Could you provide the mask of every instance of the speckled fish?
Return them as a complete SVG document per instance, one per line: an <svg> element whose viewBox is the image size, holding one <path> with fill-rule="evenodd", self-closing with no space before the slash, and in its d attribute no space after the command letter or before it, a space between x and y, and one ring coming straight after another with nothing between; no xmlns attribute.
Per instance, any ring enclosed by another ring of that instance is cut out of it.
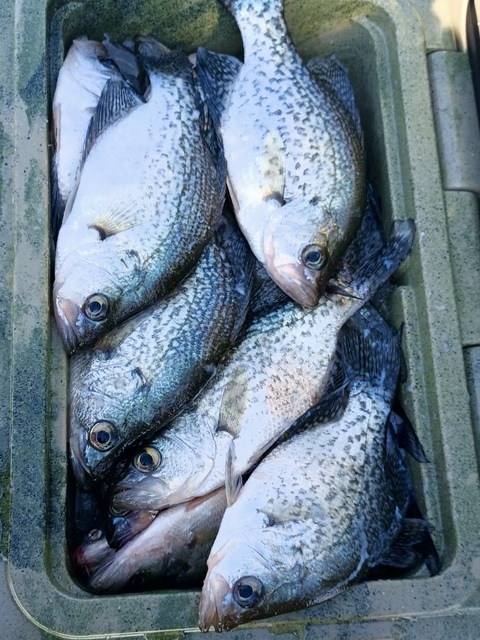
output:
<svg viewBox="0 0 480 640"><path fill-rule="evenodd" d="M93 144L84 164L76 193L70 198L57 243L53 297L56 320L66 348L69 352L89 344L113 326L142 310L171 291L195 265L203 248L211 237L221 214L225 189L224 159L209 142L205 124L197 107L197 96L188 56L180 51L171 51L145 37L137 42L138 55L147 71L150 83L147 101L118 119L116 109L126 101L124 94L132 91L127 84L112 88L103 97L98 127L101 133ZM116 121L109 126L105 126L110 112Z"/></svg>
<svg viewBox="0 0 480 640"><path fill-rule="evenodd" d="M226 507L225 489L221 488L211 494L160 512L152 524L99 566L91 577L89 586L97 592L116 592L126 587L143 588L147 586L151 588L193 586L201 582L206 572L206 561Z"/></svg>
<svg viewBox="0 0 480 640"><path fill-rule="evenodd" d="M104 86L110 78L118 76L119 72L112 63L104 46L100 43L83 36L74 40L59 71L52 107L54 154L52 160L52 232L54 239L56 239L68 197L73 190L78 178L83 158L85 140L91 119L94 113Z"/></svg>
<svg viewBox="0 0 480 640"><path fill-rule="evenodd" d="M240 231L223 217L214 238L204 250L193 272L168 296L103 336L95 345L72 356L69 380L69 438L72 467L78 483L85 488L91 482L105 479L113 466L119 471L119 459L129 449L140 446L184 407L215 372L216 366L235 339L246 315L253 273L253 257Z"/></svg>
<svg viewBox="0 0 480 640"><path fill-rule="evenodd" d="M342 283L341 292L351 291L350 297L334 293L324 296L314 310L306 310L290 302L254 319L235 346L218 367L217 374L181 415L171 422L148 446L145 465L142 461L143 450L137 453L130 468L114 489L113 501L116 508L135 509L159 509L209 492L225 483L225 464L229 456L231 475L229 485L235 486L236 479L246 472L294 421L320 399L325 390L335 357L337 335L344 322L365 303L397 267L410 250L414 232L412 222L406 221L399 224L387 247L368 259L357 272L350 284Z"/></svg>
<svg viewBox="0 0 480 640"><path fill-rule="evenodd" d="M325 68L313 78L295 50L288 34L282 11L282 0L270 0L260 3L250 0L221 0L235 18L243 39L244 65L227 56L219 56L200 48L197 53L197 68L206 98L222 138L228 167L228 183L239 223L253 251L275 281L290 297L305 307L315 306L324 290L332 269L354 236L360 222L365 200L366 172L362 137L358 130L358 120L345 105L355 103L341 99L332 82L324 80Z"/></svg>
<svg viewBox="0 0 480 640"><path fill-rule="evenodd" d="M313 605L333 597L349 586L363 579L371 568L386 561L396 539L401 535L405 552L427 533L427 522L405 518L411 495L411 482L405 461L399 454L392 430L386 426L397 381L400 361L400 340L393 330L390 336L371 332L367 339L351 330L342 339L341 348L342 358L350 384L348 402L342 417L324 425L324 413L331 414L331 398L327 398L317 407L318 427L313 416L309 415L307 428L273 450L255 469L241 490L236 502L227 509L208 561L208 572L201 595L199 625L204 632L212 626L218 631L231 629L243 623Z"/></svg>

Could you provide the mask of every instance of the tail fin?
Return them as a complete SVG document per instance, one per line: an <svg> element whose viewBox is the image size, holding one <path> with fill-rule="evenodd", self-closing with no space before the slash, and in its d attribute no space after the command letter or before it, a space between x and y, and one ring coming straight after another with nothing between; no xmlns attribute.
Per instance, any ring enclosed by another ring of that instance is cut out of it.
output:
<svg viewBox="0 0 480 640"><path fill-rule="evenodd" d="M348 296L368 301L396 270L411 250L415 232L415 224L412 219L403 221L397 221L394 225L393 234L385 247L378 252L368 258L357 268L353 272L346 260L344 265L334 282L338 289L344 291Z"/></svg>
<svg viewBox="0 0 480 640"><path fill-rule="evenodd" d="M401 333L389 327L385 324L383 332L372 330L361 332L351 326L346 328L342 333L339 342L339 351L342 361L346 378L352 381L357 380L366 381L370 386L380 388L387 404L391 402L397 385L401 358Z"/></svg>

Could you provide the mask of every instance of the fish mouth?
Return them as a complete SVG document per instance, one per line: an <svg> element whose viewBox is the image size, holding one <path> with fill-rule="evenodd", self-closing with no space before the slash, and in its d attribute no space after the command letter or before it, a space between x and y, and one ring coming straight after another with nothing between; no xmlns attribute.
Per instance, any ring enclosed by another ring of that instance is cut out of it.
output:
<svg viewBox="0 0 480 640"><path fill-rule="evenodd" d="M288 263L278 266L275 265L271 266L267 263L266 267L269 274L274 281L289 297L302 306L308 308L313 308L317 305L325 287L323 281L320 277L321 274L311 274L311 271L305 268L301 265L297 265L293 263Z"/></svg>
<svg viewBox="0 0 480 640"><path fill-rule="evenodd" d="M115 488L112 498L112 505L118 509L125 509L135 511L157 511L171 505L175 497L169 489L167 483L158 478L146 478L141 480L141 484L134 486L125 482L118 484ZM179 503L184 500L178 500Z"/></svg>
<svg viewBox="0 0 480 640"><path fill-rule="evenodd" d="M68 298L63 298L55 296L54 312L58 328L66 351L71 355L78 347L80 342L78 332L76 328L78 318L82 312L80 307Z"/></svg>
<svg viewBox="0 0 480 640"><path fill-rule="evenodd" d="M70 459L71 465L75 479L80 488L85 491L90 491L92 487L92 479L90 474L90 470L82 453L82 448L85 443L84 437L80 437L80 439L76 438L70 438L69 447L70 445Z"/></svg>
<svg viewBox="0 0 480 640"><path fill-rule="evenodd" d="M225 622L223 612L228 596L231 592L231 588L226 579L222 576L214 573L207 576L205 580L200 599L198 626L202 632L206 632L212 627L218 632L232 628L237 625L233 623L230 627L230 624Z"/></svg>

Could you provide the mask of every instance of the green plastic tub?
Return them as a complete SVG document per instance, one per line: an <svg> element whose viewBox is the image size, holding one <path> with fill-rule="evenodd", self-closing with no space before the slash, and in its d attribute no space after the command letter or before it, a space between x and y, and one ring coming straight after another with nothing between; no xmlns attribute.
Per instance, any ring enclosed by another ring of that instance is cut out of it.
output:
<svg viewBox="0 0 480 640"><path fill-rule="evenodd" d="M474 285L470 297L462 287L471 272L467 250L478 251L475 195L460 187L445 193L445 153L438 144L429 83L428 52L455 46L439 24L425 28L427 8L422 5L420 13L405 0L285 0L285 15L294 42L304 59L334 52L349 69L363 120L370 176L380 197L386 230L393 219L414 218L418 227L413 252L396 276L398 287L391 301L391 321L405 324L404 343L409 379L402 389L402 400L432 463L412 466L420 506L434 527L433 537L443 560L442 573L431 579L424 568L408 579L368 582L352 588L332 600L306 610L257 622L232 632L235 639L260 640L274 634L290 638L480 638L480 493L476 449L476 375L480 376L480 332L474 309L479 297ZM1 550L6 561L5 580L1 561L0 638L26 640L56 636L67 638L175 638L196 630L199 591L166 591L95 597L76 583L68 570L68 482L66 443L67 400L66 395L67 362L52 319L50 295L52 261L49 242L49 109L60 63L73 38L82 34L101 39L106 32L115 41L140 33L152 34L167 45L181 44L192 52L199 44L226 53L241 54L241 39L232 19L216 0L51 0L11 0L0 5L0 199L2 224L0 234L0 321L3 334L0 351L4 372L0 385L0 407L4 425L0 433L0 490ZM434 59L433 66L442 69L444 62ZM460 314L469 309L469 320Z"/></svg>

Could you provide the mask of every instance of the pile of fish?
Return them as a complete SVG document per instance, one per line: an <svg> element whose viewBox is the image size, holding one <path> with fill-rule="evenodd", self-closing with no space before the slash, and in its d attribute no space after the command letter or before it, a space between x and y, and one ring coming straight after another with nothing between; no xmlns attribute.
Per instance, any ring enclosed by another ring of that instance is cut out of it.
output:
<svg viewBox="0 0 480 640"><path fill-rule="evenodd" d="M199 628L230 629L246 621L300 608L328 599L360 580L411 571L424 561L432 575L441 567L428 527L416 504L405 454L425 463L425 452L395 398L401 366L401 332L390 327L370 301L386 297L386 282L409 253L414 235L413 221L396 222L388 241L383 238L376 199L367 182L362 130L347 72L334 56L303 63L289 39L280 1L222 0L235 16L244 42L244 62L199 47L194 60L145 36L122 44L75 39L59 72L53 104L52 237L56 246L53 303L57 323L69 360L69 453L76 484L72 567L89 588L99 593L204 583L200 603Z"/></svg>

